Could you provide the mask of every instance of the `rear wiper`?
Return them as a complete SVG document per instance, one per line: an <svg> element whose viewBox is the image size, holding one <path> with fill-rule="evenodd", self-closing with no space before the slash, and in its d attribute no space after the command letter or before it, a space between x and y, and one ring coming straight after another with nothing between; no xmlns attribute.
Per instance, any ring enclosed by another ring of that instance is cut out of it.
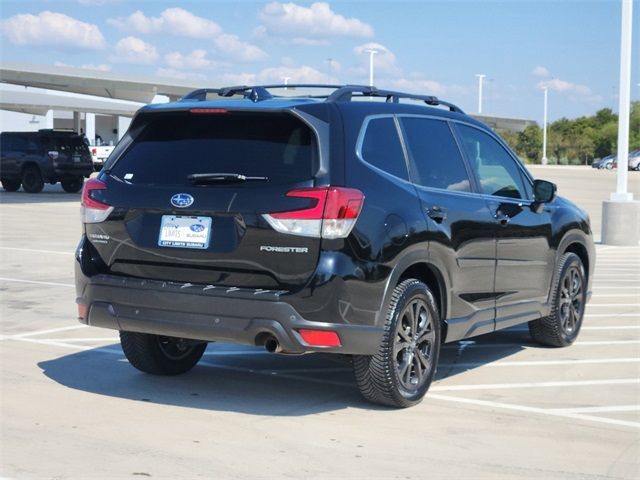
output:
<svg viewBox="0 0 640 480"><path fill-rule="evenodd" d="M270 178L263 176L247 176L235 173L197 173L187 176L188 180L194 185L206 185L228 183L236 183L250 181L268 181Z"/></svg>

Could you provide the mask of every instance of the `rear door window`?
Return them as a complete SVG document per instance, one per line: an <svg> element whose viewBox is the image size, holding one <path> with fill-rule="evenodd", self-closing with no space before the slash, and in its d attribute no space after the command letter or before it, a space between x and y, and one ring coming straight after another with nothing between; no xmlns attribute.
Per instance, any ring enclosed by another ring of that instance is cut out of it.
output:
<svg viewBox="0 0 640 480"><path fill-rule="evenodd" d="M189 185L188 176L197 173L234 173L250 176L265 176L271 184L302 182L311 179L317 169L317 149L315 136L307 125L292 115L233 112L210 114L193 114L186 111L167 114L149 114L149 122L111 169L113 174L134 184Z"/></svg>
<svg viewBox="0 0 640 480"><path fill-rule="evenodd" d="M363 160L369 164L396 177L408 180L408 173L404 154L396 126L394 118L390 116L370 119L366 125L366 129L362 141L360 152Z"/></svg>
<svg viewBox="0 0 640 480"><path fill-rule="evenodd" d="M471 188L469 176L459 149L447 122L435 119L414 117L402 117L401 121L407 140L407 146L415 171L412 175L413 180L419 185L439 189L470 192Z"/></svg>

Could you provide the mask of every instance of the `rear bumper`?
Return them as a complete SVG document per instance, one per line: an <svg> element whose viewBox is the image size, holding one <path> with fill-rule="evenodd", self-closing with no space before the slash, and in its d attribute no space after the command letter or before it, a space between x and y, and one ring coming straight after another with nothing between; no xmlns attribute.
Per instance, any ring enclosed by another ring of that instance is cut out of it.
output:
<svg viewBox="0 0 640 480"><path fill-rule="evenodd" d="M60 164L54 167L53 171L53 175L59 178L67 176L76 176L89 177L94 170L93 163L89 164L76 165L72 164Z"/></svg>
<svg viewBox="0 0 640 480"><path fill-rule="evenodd" d="M148 280L100 274L87 278L77 265L76 276L78 303L88 306L88 316L80 321L89 325L113 329L208 341L223 341L251 345L260 344L265 335L272 335L278 339L284 353L298 353L317 352L370 355L376 353L383 334L382 329L370 326L310 321L305 319L286 300L286 292L281 291L241 289ZM320 347L307 345L298 332L299 329L317 329L336 331L341 342L341 347Z"/></svg>

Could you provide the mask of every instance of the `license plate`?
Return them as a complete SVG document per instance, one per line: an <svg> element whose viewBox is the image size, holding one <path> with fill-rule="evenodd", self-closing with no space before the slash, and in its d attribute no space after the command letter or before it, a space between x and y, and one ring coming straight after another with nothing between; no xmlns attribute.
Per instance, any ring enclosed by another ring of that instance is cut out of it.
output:
<svg viewBox="0 0 640 480"><path fill-rule="evenodd" d="M211 217L163 215L161 220L161 224L158 245L162 247L184 248L207 249L209 245L212 221Z"/></svg>
<svg viewBox="0 0 640 480"><path fill-rule="evenodd" d="M81 156L79 155L73 155L72 157L72 161L75 163L80 163L81 160Z"/></svg>

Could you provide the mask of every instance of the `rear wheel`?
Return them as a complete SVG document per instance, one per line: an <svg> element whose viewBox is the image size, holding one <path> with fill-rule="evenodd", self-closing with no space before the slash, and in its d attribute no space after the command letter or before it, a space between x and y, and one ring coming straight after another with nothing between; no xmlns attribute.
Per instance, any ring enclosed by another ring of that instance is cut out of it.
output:
<svg viewBox="0 0 640 480"><path fill-rule="evenodd" d="M84 178L79 176L75 176L73 177L67 177L63 178L60 182L62 187L65 192L71 193L75 193L79 192L82 188L84 182Z"/></svg>
<svg viewBox="0 0 640 480"><path fill-rule="evenodd" d="M556 270L556 279L552 294L552 310L550 315L528 323L530 334L534 340L545 345L557 347L564 347L572 344L578 336L582 324L586 303L586 278L583 264L580 258L574 253L566 253L561 257Z"/></svg>
<svg viewBox="0 0 640 480"><path fill-rule="evenodd" d="M372 356L354 356L354 370L358 386L363 396L372 402L397 407L408 407L419 403L427 392L435 374L440 348L440 318L433 295L425 284L415 279L408 279L399 284L394 290L388 310L384 335L378 353Z"/></svg>
<svg viewBox="0 0 640 480"><path fill-rule="evenodd" d="M18 191L21 185L21 181L19 180L15 180L4 179L0 180L5 191L12 192Z"/></svg>
<svg viewBox="0 0 640 480"><path fill-rule="evenodd" d="M613 163L607 163L605 166L606 169L609 170L613 169Z"/></svg>
<svg viewBox="0 0 640 480"><path fill-rule="evenodd" d="M41 174L39 168L33 165L30 165L24 168L22 178L22 185L25 192L30 193L37 193L41 192L44 187L44 181Z"/></svg>
<svg viewBox="0 0 640 480"><path fill-rule="evenodd" d="M122 348L127 359L134 367L143 372L158 375L176 375L184 373L192 369L201 358L208 344L185 339L143 333L120 331L120 339Z"/></svg>

